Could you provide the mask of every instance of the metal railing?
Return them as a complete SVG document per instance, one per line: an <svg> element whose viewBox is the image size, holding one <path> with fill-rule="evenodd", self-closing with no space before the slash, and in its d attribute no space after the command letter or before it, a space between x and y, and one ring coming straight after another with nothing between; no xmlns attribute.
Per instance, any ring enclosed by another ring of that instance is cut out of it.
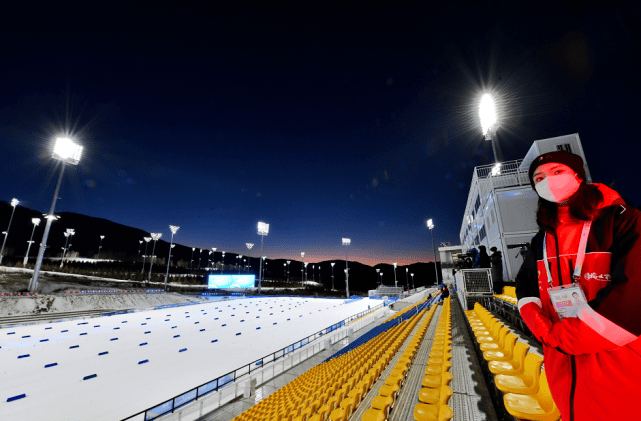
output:
<svg viewBox="0 0 641 421"><path fill-rule="evenodd" d="M364 311L353 315L320 331L313 334L266 356L252 362L215 379L214 379L152 407L128 417L124 420L131 420L138 419L140 415L144 414L144 418L139 418L146 421L150 421L167 414L172 413L178 409L213 392L218 391L234 383L240 378L262 368L265 365L279 360L287 356L291 353L330 333L367 314L375 311L383 307L383 303Z"/></svg>

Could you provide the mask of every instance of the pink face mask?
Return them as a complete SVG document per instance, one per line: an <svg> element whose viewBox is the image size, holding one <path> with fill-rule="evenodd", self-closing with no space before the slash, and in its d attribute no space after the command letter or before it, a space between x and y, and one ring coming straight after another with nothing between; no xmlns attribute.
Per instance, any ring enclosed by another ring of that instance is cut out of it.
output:
<svg viewBox="0 0 641 421"><path fill-rule="evenodd" d="M550 175L536 185L535 188L540 197L551 202L560 203L570 198L579 188L580 182L577 178L577 174L561 174L557 175Z"/></svg>

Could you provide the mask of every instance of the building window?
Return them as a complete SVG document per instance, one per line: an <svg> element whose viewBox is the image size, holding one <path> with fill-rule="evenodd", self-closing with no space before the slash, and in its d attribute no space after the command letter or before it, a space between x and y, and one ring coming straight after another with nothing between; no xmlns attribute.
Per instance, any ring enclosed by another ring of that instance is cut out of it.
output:
<svg viewBox="0 0 641 421"><path fill-rule="evenodd" d="M480 196L477 195L477 196L475 204L475 212L478 211L479 208L481 203L480 200Z"/></svg>
<svg viewBox="0 0 641 421"><path fill-rule="evenodd" d="M480 237L480 241L483 241L485 239L486 235L486 231L485 226L483 226L480 231L479 235Z"/></svg>
<svg viewBox="0 0 641 421"><path fill-rule="evenodd" d="M561 145L556 145L557 150L563 150L572 153L571 146L570 144L559 144Z"/></svg>

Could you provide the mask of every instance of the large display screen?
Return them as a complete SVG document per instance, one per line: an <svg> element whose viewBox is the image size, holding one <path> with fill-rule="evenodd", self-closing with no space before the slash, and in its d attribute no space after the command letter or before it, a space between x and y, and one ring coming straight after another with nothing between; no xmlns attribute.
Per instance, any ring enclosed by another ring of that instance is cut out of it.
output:
<svg viewBox="0 0 641 421"><path fill-rule="evenodd" d="M253 288L255 285L255 275L209 275L208 280L208 288L217 288L221 289L228 288Z"/></svg>

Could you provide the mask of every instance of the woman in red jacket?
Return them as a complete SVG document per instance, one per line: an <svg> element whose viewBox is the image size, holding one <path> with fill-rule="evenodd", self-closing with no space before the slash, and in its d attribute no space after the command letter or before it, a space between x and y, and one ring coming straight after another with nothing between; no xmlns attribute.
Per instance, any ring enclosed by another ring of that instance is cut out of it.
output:
<svg viewBox="0 0 641 421"><path fill-rule="evenodd" d="M521 316L536 338L543 344L545 369L552 395L564 421L641 419L641 287L641 212L627 205L615 191L601 184L587 184L582 158L562 150L541 155L534 160L529 169L530 182L540 197L536 216L540 231L532 240L530 249L516 278L516 290Z"/></svg>

